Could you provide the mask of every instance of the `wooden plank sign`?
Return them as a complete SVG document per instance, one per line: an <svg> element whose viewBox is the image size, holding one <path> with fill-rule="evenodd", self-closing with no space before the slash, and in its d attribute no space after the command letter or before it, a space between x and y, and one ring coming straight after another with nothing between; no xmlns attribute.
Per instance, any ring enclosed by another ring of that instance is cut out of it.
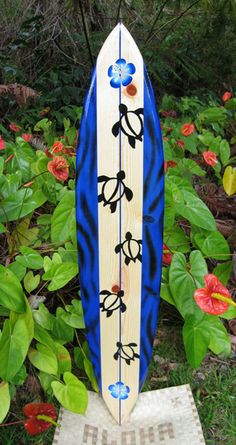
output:
<svg viewBox="0 0 236 445"><path fill-rule="evenodd" d="M102 396L114 418L121 424L133 408L146 376L151 356L158 312L162 257L163 201L163 156L160 126L155 106L152 88L140 53L133 39L123 24L119 23L112 31L100 51L85 102L77 154L77 183L76 187L78 243L81 293L91 359Z"/></svg>

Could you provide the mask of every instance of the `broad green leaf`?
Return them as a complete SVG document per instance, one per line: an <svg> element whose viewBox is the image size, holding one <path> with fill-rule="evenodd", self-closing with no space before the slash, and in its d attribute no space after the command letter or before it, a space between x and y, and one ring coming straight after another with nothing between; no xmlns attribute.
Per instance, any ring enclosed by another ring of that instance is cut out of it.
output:
<svg viewBox="0 0 236 445"><path fill-rule="evenodd" d="M176 253L173 257L169 273L169 282L171 293L175 302L176 307L184 318L189 314L200 313L201 311L196 304L194 298L194 291L198 288L204 287L204 277L207 273L207 264L199 251L192 251L189 259L190 265L187 264L185 256L181 253Z"/></svg>
<svg viewBox="0 0 236 445"><path fill-rule="evenodd" d="M223 353L225 356L229 356L231 351L231 347L230 338L228 333L222 323L218 317L208 315L208 320L210 332L210 339L209 348L213 353L218 355Z"/></svg>
<svg viewBox="0 0 236 445"><path fill-rule="evenodd" d="M236 318L236 307L235 307L231 305L230 304L227 310L227 311L220 315L221 318L229 320Z"/></svg>
<svg viewBox="0 0 236 445"><path fill-rule="evenodd" d="M11 239L12 241L12 250L13 252L18 250L20 246L27 246L32 244L37 238L37 237L39 230L37 227L29 228L30 220L29 216L26 218L22 219L16 226L12 233Z"/></svg>
<svg viewBox="0 0 236 445"><path fill-rule="evenodd" d="M22 265L30 269L39 269L43 268L43 259L39 252L26 246L19 247L22 254L23 255L16 256L16 261L20 263Z"/></svg>
<svg viewBox="0 0 236 445"><path fill-rule="evenodd" d="M15 261L14 262L9 264L7 267L10 271L14 273L20 282L23 279L26 273L26 267L21 265L21 264Z"/></svg>
<svg viewBox="0 0 236 445"><path fill-rule="evenodd" d="M16 276L9 268L5 268L4 266L0 265L0 304L5 307L16 312L20 312L21 313L25 311L26 307L23 290L20 282Z"/></svg>
<svg viewBox="0 0 236 445"><path fill-rule="evenodd" d="M203 314L202 317L197 317L192 314L187 317L183 328L183 338L187 359L191 366L195 368L199 367L207 352L210 342L210 332L209 323L207 319L206 314Z"/></svg>
<svg viewBox="0 0 236 445"><path fill-rule="evenodd" d="M52 315L43 303L40 303L38 309L33 311L33 317L38 324L42 327L47 330L52 330L54 319L53 315Z"/></svg>
<svg viewBox="0 0 236 445"><path fill-rule="evenodd" d="M87 375L91 383L92 387L95 390L93 391L99 392L99 388L94 374L93 367L91 361L86 358L85 360L84 358L84 368Z"/></svg>
<svg viewBox="0 0 236 445"><path fill-rule="evenodd" d="M75 194L73 191L69 191L62 199L54 211L52 218L51 225L51 236L52 242L65 241L63 242L70 241L76 241L76 230L75 207Z"/></svg>
<svg viewBox="0 0 236 445"><path fill-rule="evenodd" d="M46 330L41 326L39 324L35 323L34 328L34 337L38 342L47 346L53 351L54 351L54 341L50 334L49 334L47 330Z"/></svg>
<svg viewBox="0 0 236 445"><path fill-rule="evenodd" d="M53 393L51 386L51 383L54 381L55 377L42 371L40 371L38 375L39 377L40 382L43 389L47 394L51 396Z"/></svg>
<svg viewBox="0 0 236 445"><path fill-rule="evenodd" d="M74 328L73 328L65 323L61 318L61 314L63 310L61 307L58 307L56 311L56 317L54 317L52 331L52 335L55 340L61 343L67 343L72 341L74 336Z"/></svg>
<svg viewBox="0 0 236 445"><path fill-rule="evenodd" d="M164 233L164 243L170 248L172 252L179 252L186 253L190 251L189 239L188 238L182 229L176 224L174 224L171 228L166 230Z"/></svg>
<svg viewBox="0 0 236 445"><path fill-rule="evenodd" d="M216 231L217 232L211 232L206 238L205 236L201 234L197 234L194 236L194 240L199 248L205 256L220 260L225 260L229 259L230 251L229 245L228 244L224 237L221 233Z"/></svg>
<svg viewBox="0 0 236 445"><path fill-rule="evenodd" d="M33 193L31 189L27 188L28 189L22 189L18 190L13 194L9 195L7 198L3 199L0 205L0 222L4 222L17 220L31 213L35 209L43 204L46 200L45 196L40 189Z"/></svg>
<svg viewBox="0 0 236 445"><path fill-rule="evenodd" d="M28 271L28 272L25 276L23 281L24 285L25 288L28 293L30 293L35 289L37 288L40 282L40 275L38 274L34 276L33 272L32 271Z"/></svg>
<svg viewBox="0 0 236 445"><path fill-rule="evenodd" d="M6 228L1 222L0 224L0 234L1 234L6 232Z"/></svg>
<svg viewBox="0 0 236 445"><path fill-rule="evenodd" d="M48 286L48 291L53 291L61 288L64 286L77 275L78 271L78 265L74 263L64 263L60 264L53 264L51 268L42 276L43 280L50 280L51 282Z"/></svg>
<svg viewBox="0 0 236 445"><path fill-rule="evenodd" d="M223 166L225 166L229 160L230 156L230 148L229 144L227 140L223 139L220 144L220 155Z"/></svg>
<svg viewBox="0 0 236 445"><path fill-rule="evenodd" d="M58 373L60 374L64 374L64 372L69 371L70 373L71 369L71 358L69 352L64 346L59 343L55 342L54 345L55 354L56 354L58 362Z"/></svg>
<svg viewBox="0 0 236 445"><path fill-rule="evenodd" d="M60 315L61 319L65 321L65 323L74 328L80 329L84 329L85 328L83 312L82 306L82 302L77 300L72 300L72 305L66 305L65 307L66 311L65 312L62 308Z"/></svg>
<svg viewBox="0 0 236 445"><path fill-rule="evenodd" d="M223 183L224 189L228 196L229 196L233 195L236 191L236 168L231 167L233 166L227 166L224 172L223 179Z"/></svg>
<svg viewBox="0 0 236 445"><path fill-rule="evenodd" d="M23 364L17 373L11 381L12 384L18 386L19 386L23 385L27 377L27 373L25 365Z"/></svg>
<svg viewBox="0 0 236 445"><path fill-rule="evenodd" d="M54 352L48 347L42 344L38 343L35 347L38 349L30 348L28 355L30 362L38 369L46 373L50 374L57 375L58 369L58 365L56 356Z"/></svg>
<svg viewBox="0 0 236 445"><path fill-rule="evenodd" d="M31 309L27 298L25 297L26 310L25 312L21 314L11 311L10 315L10 319L11 329L14 328L15 324L18 320L23 320L26 326L28 334L28 346L29 346L33 338L34 334L34 322Z"/></svg>
<svg viewBox="0 0 236 445"><path fill-rule="evenodd" d="M217 276L220 281L226 286L230 277L232 271L233 265L232 261L229 261L225 262L220 264L220 262L213 270L213 274Z"/></svg>
<svg viewBox="0 0 236 445"><path fill-rule="evenodd" d="M87 408L88 400L88 394L86 388L82 382L75 376L69 372L65 372L63 377L65 384L55 381L51 385L53 390L53 394L62 406L68 410L80 414L85 414Z"/></svg>
<svg viewBox="0 0 236 445"><path fill-rule="evenodd" d="M203 202L203 201L192 193L185 191L178 191L174 197L173 195L174 203L174 207L177 213L188 220L191 223L210 231L215 231L216 229L215 219L208 208Z"/></svg>
<svg viewBox="0 0 236 445"><path fill-rule="evenodd" d="M26 324L23 320L19 319L16 322L12 330L9 319L5 321L0 342L0 376L3 380L10 381L16 374L22 365L24 361L27 354L29 344L28 337L28 332Z"/></svg>
<svg viewBox="0 0 236 445"><path fill-rule="evenodd" d="M2 423L6 416L9 410L10 406L10 399L9 386L7 382L1 382L0 385L0 402L1 400L0 407L0 424Z"/></svg>
<svg viewBox="0 0 236 445"><path fill-rule="evenodd" d="M14 147L14 156L12 160L12 167L13 171L15 171L19 170L22 174L22 178L23 182L29 181L32 177L32 174L31 165L36 159L35 151L31 148L29 144L25 142L22 138L17 138L16 143L17 141L17 145L18 146Z"/></svg>
<svg viewBox="0 0 236 445"><path fill-rule="evenodd" d="M161 283L161 287L160 292L161 298L168 302L168 303L174 305L175 307L175 302L173 298L171 293L169 284L165 283Z"/></svg>
<svg viewBox="0 0 236 445"><path fill-rule="evenodd" d="M227 114L226 110L222 107L210 107L199 114L198 117L200 121L205 124L214 123L219 123L224 124L227 118Z"/></svg>

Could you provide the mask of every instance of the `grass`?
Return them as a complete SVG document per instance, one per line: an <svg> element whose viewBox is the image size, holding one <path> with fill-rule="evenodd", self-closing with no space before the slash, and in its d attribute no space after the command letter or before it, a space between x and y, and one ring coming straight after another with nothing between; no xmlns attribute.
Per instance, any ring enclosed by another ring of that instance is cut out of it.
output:
<svg viewBox="0 0 236 445"><path fill-rule="evenodd" d="M144 388L145 391L152 390L189 383L191 387L202 425L204 435L207 445L236 445L236 437L236 358L226 361L217 357L209 355L199 369L194 370L186 363L181 334L181 324L179 319L172 314L170 316L171 324L167 316L162 312L157 334L158 345L154 348L153 359L150 366L148 376ZM0 445L24 445L28 444L43 445L51 445L53 440L54 428L52 428L40 436L30 438L25 431L23 426L17 425L15 426L0 428ZM23 385L22 389L17 389L17 394L12 404L10 413L5 422L15 421L22 417L22 408L25 404L35 400Z"/></svg>

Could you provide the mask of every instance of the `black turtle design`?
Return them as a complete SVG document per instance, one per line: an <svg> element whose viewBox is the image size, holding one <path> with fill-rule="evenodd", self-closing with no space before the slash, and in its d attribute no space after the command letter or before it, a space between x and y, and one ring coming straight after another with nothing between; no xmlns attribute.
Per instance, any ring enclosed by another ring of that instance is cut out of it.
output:
<svg viewBox="0 0 236 445"><path fill-rule="evenodd" d="M122 300L122 298L124 295L124 291L120 290L116 293L113 293L107 290L100 291L100 295L104 295L105 296L102 303L100 303L100 307L102 311L102 312L106 312L106 317L110 317L115 310L120 309L122 313L126 311L126 306Z"/></svg>
<svg viewBox="0 0 236 445"><path fill-rule="evenodd" d="M131 361L134 361L136 357L137 358L140 358L140 355L135 352L134 349L134 348L138 346L136 343L130 343L126 345L124 345L120 342L117 342L116 345L118 349L117 350L113 357L114 357L115 360L118 360L119 357L125 361L127 365L130 365Z"/></svg>
<svg viewBox="0 0 236 445"><path fill-rule="evenodd" d="M118 200L119 202L124 195L129 202L133 198L133 193L124 183L125 176L125 172L122 170L117 173L116 177L110 177L103 175L98 177L98 183L103 182L101 193L98 197L98 202L103 202L103 206L109 205L110 207L111 213L114 213L116 211Z"/></svg>
<svg viewBox="0 0 236 445"><path fill-rule="evenodd" d="M118 244L115 248L115 252L118 253L122 250L122 251L125 256L125 265L129 265L130 261L136 262L136 258L137 259L141 262L142 262L142 258L141 251L142 240L137 240L133 238L132 239L132 234L129 232L127 232L125 237L125 241L122 243Z"/></svg>
<svg viewBox="0 0 236 445"><path fill-rule="evenodd" d="M142 141L143 134L144 128L143 123L143 119L141 116L144 112L144 108L139 108L133 111L129 111L125 104L119 104L119 110L121 114L119 121L114 124L112 128L112 132L115 137L119 136L118 135L120 130L128 137L128 141L131 147L135 149L136 140Z"/></svg>

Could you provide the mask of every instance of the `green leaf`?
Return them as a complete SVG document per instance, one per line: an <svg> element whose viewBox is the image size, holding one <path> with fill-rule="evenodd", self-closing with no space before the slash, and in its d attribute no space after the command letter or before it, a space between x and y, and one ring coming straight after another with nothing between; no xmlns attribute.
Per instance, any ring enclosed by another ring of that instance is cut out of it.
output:
<svg viewBox="0 0 236 445"><path fill-rule="evenodd" d="M40 371L38 375L39 377L40 382L43 389L47 394L51 396L53 392L51 387L51 383L53 382L55 377L49 374L45 373L42 371Z"/></svg>
<svg viewBox="0 0 236 445"><path fill-rule="evenodd" d="M231 347L230 338L228 333L222 323L218 317L208 315L208 319L210 334L210 339L209 348L213 353L218 355L223 353L225 356L229 356L231 351Z"/></svg>
<svg viewBox="0 0 236 445"><path fill-rule="evenodd" d="M228 196L229 196L233 195L236 191L236 168L232 168L232 166L227 166L224 172L223 179L223 183L224 189Z"/></svg>
<svg viewBox="0 0 236 445"><path fill-rule="evenodd" d="M204 235L200 234L196 234L194 237L194 241L195 241L197 245L205 256L220 260L226 260L228 259L230 254L230 250L229 246L227 242L221 233L216 231L217 232L211 232L206 238Z"/></svg>
<svg viewBox="0 0 236 445"><path fill-rule="evenodd" d="M174 306L175 306L175 302L171 293L169 284L165 283L161 283L161 287L160 292L161 298L168 302L168 303L173 305Z"/></svg>
<svg viewBox="0 0 236 445"><path fill-rule="evenodd" d="M6 232L6 228L1 222L0 224L0 234L1 234Z"/></svg>
<svg viewBox="0 0 236 445"><path fill-rule="evenodd" d="M16 374L22 365L24 361L27 354L29 342L28 341L28 332L26 324L23 320L19 319L16 322L12 330L9 319L5 321L0 342L0 377L4 380L10 381Z"/></svg>
<svg viewBox="0 0 236 445"><path fill-rule="evenodd" d="M54 211L52 218L51 225L51 238L52 242L64 241L64 242L72 240L72 242L76 240L76 230L75 207L75 193L72 191L68 191L65 195L61 200L58 205Z"/></svg>
<svg viewBox="0 0 236 445"><path fill-rule="evenodd" d="M2 423L6 416L9 410L10 406L10 399L9 386L7 382L1 382L0 385L0 401L1 399L0 408L0 424Z"/></svg>
<svg viewBox="0 0 236 445"><path fill-rule="evenodd" d="M174 224L171 228L167 229L164 233L164 243L169 247L172 252L176 252L176 251L184 253L190 252L190 248L189 241L183 230L176 224Z"/></svg>
<svg viewBox="0 0 236 445"><path fill-rule="evenodd" d="M61 405L68 410L80 414L85 414L87 408L88 400L88 394L86 388L82 382L75 376L69 372L65 372L63 377L65 385L59 382L55 381L51 384L53 391L54 395Z"/></svg>
<svg viewBox="0 0 236 445"><path fill-rule="evenodd" d="M84 360L84 368L87 375L91 383L92 387L97 393L99 392L99 388L94 374L92 363L87 358L85 359Z"/></svg>
<svg viewBox="0 0 236 445"><path fill-rule="evenodd" d="M204 277L207 273L207 264L199 251L192 251L189 259L190 263L188 267L185 256L181 253L176 253L173 257L169 273L169 282L171 293L175 302L176 307L184 318L189 314L200 313L201 311L196 304L194 298L194 291L198 288L204 287Z"/></svg>
<svg viewBox="0 0 236 445"><path fill-rule="evenodd" d="M0 265L0 304L5 307L16 312L20 312L21 313L25 311L26 307L23 290L20 282L13 272L7 268L3 267L5 266Z"/></svg>
<svg viewBox="0 0 236 445"><path fill-rule="evenodd" d="M226 286L230 277L232 270L233 265L232 261L228 261L221 264L219 264L214 268L212 273L217 276L220 281ZM233 307L232 305L231 307Z"/></svg>
<svg viewBox="0 0 236 445"><path fill-rule="evenodd" d="M15 261L14 262L9 264L7 267L10 271L14 273L20 282L23 279L26 273L26 267L21 265L21 264Z"/></svg>
<svg viewBox="0 0 236 445"><path fill-rule="evenodd" d="M193 194L187 191L181 191L179 190L173 198L174 200L174 207L177 213L187 219L191 223L210 231L215 231L216 227L215 220L213 216L206 205L201 201L202 200Z"/></svg>
<svg viewBox="0 0 236 445"><path fill-rule="evenodd" d="M67 312L66 312L62 309L60 316L62 320L64 320L66 324L67 324L72 327L79 329L83 329L85 328L84 319L83 313L82 302L77 300L72 300L72 305L66 305L65 308Z"/></svg>
<svg viewBox="0 0 236 445"><path fill-rule="evenodd" d="M200 121L205 124L214 123L220 123L224 124L225 123L227 118L227 114L226 110L222 107L210 107L199 114L198 117Z"/></svg>
<svg viewBox="0 0 236 445"><path fill-rule="evenodd" d="M39 274L34 276L33 272L32 271L28 271L28 272L25 276L23 282L24 282L24 286L27 292L30 293L35 289L37 288L40 282L40 276Z"/></svg>
<svg viewBox="0 0 236 445"><path fill-rule="evenodd" d="M39 234L39 229L36 227L29 228L30 220L32 220L28 217L27 217L23 219L22 219L19 224L17 224L12 233L12 238L11 236L13 246L12 247L12 251L17 251L22 245L27 246L32 244L37 238L38 232Z"/></svg>
<svg viewBox="0 0 236 445"><path fill-rule="evenodd" d="M14 328L15 324L18 320L23 320L26 326L28 334L28 346L29 346L33 338L34 334L34 323L31 309L28 301L26 297L23 298L25 298L26 310L25 312L21 314L11 311L10 316L10 320L11 328Z"/></svg>
<svg viewBox="0 0 236 445"><path fill-rule="evenodd" d="M74 336L74 328L73 328L65 323L61 318L61 313L63 310L62 308L58 307L56 311L56 319L54 316L52 331L52 335L58 342L63 343L67 343L72 341Z"/></svg>
<svg viewBox="0 0 236 445"><path fill-rule="evenodd" d="M64 286L77 275L78 271L78 265L74 263L64 263L60 264L53 264L51 268L42 276L43 280L51 280L51 282L48 286L48 291L53 291L61 288Z"/></svg>
<svg viewBox="0 0 236 445"><path fill-rule="evenodd" d="M220 144L220 155L223 166L224 166L228 163L230 156L230 148L229 144L227 140L223 139Z"/></svg>
<svg viewBox="0 0 236 445"><path fill-rule="evenodd" d="M54 319L53 315L52 315L43 303L40 303L39 306L38 310L34 310L33 313L33 317L38 324L45 329L50 330L52 330Z"/></svg>
<svg viewBox="0 0 236 445"><path fill-rule="evenodd" d="M32 189L26 188L28 189L21 189L10 195L6 198L1 201L0 206L0 222L14 221L27 215L31 213L35 209L43 204L46 200L45 196L40 189L33 193Z"/></svg>
<svg viewBox="0 0 236 445"><path fill-rule="evenodd" d="M58 369L58 365L56 356L52 350L48 347L42 344L38 343L36 347L37 349L30 348L28 355L30 362L38 369L46 373L50 374L57 375Z"/></svg>
<svg viewBox="0 0 236 445"><path fill-rule="evenodd" d="M39 269L43 268L43 259L39 252L26 246L22 246L21 248L20 246L20 251L22 254L22 256L17 256L15 260L25 267L32 269Z"/></svg>
<svg viewBox="0 0 236 445"><path fill-rule="evenodd" d="M41 326L36 323L35 322L34 329L34 338L40 343L44 344L44 345L49 347L53 352L54 350L54 341L50 334Z"/></svg>
<svg viewBox="0 0 236 445"><path fill-rule="evenodd" d="M59 343L54 342L54 349L57 357L58 363L58 373L60 374L64 374L64 372L69 371L70 373L71 369L71 358L69 352L64 346Z"/></svg>
<svg viewBox="0 0 236 445"><path fill-rule="evenodd" d="M191 366L195 368L199 367L207 352L210 341L210 336L209 323L206 317L206 314L203 314L202 317L198 317L192 314L187 317L183 328L183 338L187 359Z"/></svg>

